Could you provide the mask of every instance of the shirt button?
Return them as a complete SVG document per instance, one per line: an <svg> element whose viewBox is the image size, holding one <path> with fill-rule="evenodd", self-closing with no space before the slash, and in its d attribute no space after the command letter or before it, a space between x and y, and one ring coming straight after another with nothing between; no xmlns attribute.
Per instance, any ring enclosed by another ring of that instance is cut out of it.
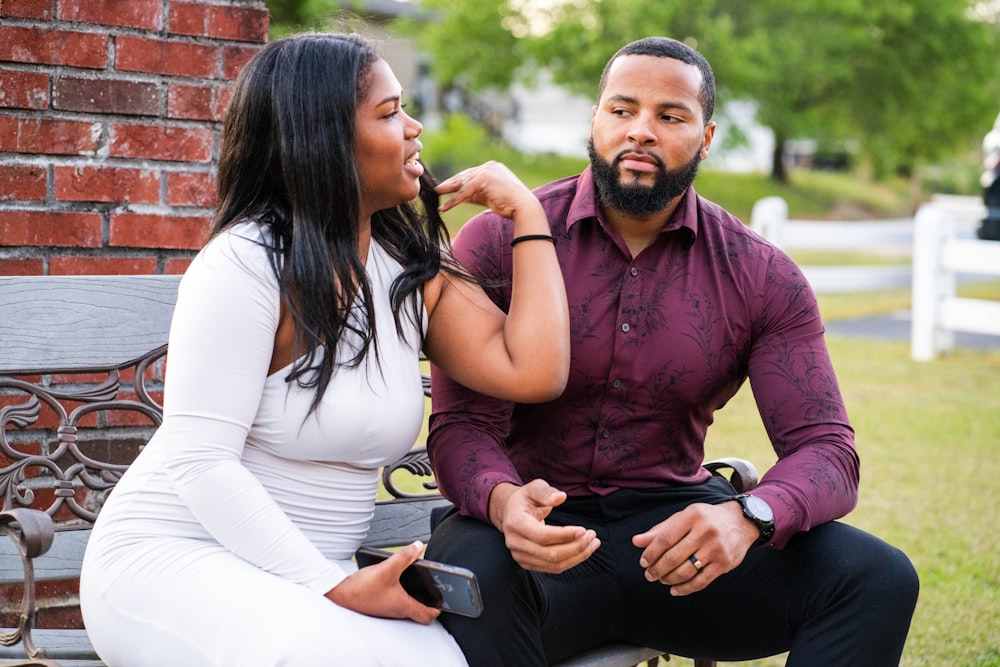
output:
<svg viewBox="0 0 1000 667"><path fill-rule="evenodd" d="M638 270L636 267L632 267L630 270L630 274L634 277L638 275Z"/></svg>
<svg viewBox="0 0 1000 667"><path fill-rule="evenodd" d="M614 380L613 383L613 387L616 388L620 388L622 384L622 381L620 380Z"/></svg>
<svg viewBox="0 0 1000 667"><path fill-rule="evenodd" d="M604 430L601 435L603 437L602 438L606 439L610 437L610 431L608 430Z"/></svg>
<svg viewBox="0 0 1000 667"><path fill-rule="evenodd" d="M630 324L626 322L621 325L621 330L626 333L630 331Z"/></svg>
<svg viewBox="0 0 1000 667"><path fill-rule="evenodd" d="M600 479L596 479L592 481L592 486L597 487L603 487L604 485L604 481Z"/></svg>

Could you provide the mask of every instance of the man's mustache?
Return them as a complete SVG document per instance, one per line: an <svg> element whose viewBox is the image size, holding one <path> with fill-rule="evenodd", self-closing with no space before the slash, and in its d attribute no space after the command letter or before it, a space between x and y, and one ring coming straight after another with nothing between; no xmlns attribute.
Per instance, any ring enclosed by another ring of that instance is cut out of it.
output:
<svg viewBox="0 0 1000 667"><path fill-rule="evenodd" d="M615 156L613 163L615 167L618 167L626 155L643 155L653 160L661 172L666 172L666 166L662 159L659 156L641 151L631 150L624 150Z"/></svg>

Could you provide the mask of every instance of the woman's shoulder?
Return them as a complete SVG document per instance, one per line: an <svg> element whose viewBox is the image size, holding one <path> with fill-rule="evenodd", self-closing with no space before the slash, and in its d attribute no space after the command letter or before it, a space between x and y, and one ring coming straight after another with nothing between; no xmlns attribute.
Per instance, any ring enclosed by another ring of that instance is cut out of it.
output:
<svg viewBox="0 0 1000 667"><path fill-rule="evenodd" d="M236 278L250 277L263 282L276 285L276 278L272 264L271 252L272 242L270 231L266 225L252 221L245 221L231 225L214 236L197 255L188 270L185 280L199 276L214 276L226 275Z"/></svg>

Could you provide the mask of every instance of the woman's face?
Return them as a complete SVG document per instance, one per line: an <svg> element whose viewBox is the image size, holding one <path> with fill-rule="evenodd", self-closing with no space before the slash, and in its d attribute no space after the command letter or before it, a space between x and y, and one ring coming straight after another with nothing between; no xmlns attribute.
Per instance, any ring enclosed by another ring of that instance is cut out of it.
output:
<svg viewBox="0 0 1000 667"><path fill-rule="evenodd" d="M393 207L416 198L419 193L419 179L424 170L418 159L422 146L417 139L422 130L421 124L406 114L401 105L401 86L386 62L380 59L374 63L368 73L368 91L357 107L356 114L355 156L361 187L361 211L364 218L368 218L377 211Z"/></svg>

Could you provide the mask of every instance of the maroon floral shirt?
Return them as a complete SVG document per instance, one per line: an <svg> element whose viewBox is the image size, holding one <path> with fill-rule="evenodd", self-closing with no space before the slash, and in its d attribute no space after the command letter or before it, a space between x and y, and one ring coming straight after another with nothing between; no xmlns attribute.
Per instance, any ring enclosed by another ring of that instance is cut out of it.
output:
<svg viewBox="0 0 1000 667"><path fill-rule="evenodd" d="M543 186L536 191L549 217L568 292L572 342L571 369L567 389L561 397L547 404L513 404L471 392L433 368L433 405L428 448L441 491L465 513L486 522L490 491L500 482L522 483L539 477L572 496L609 493L622 488L645 488L702 483L710 474L702 468L705 436L717 410L723 407L748 378L777 459L754 492L774 508L776 532L769 544L780 549L794 533L842 516L856 505L859 471L854 438L824 340L824 331L814 294L799 269L782 251L762 239L726 211L689 190L672 218L652 245L633 258L619 234L607 224L596 202L591 171ZM505 311L509 303L512 255L510 222L488 211L467 222L454 241L454 253L475 274L497 283L490 295Z"/></svg>

